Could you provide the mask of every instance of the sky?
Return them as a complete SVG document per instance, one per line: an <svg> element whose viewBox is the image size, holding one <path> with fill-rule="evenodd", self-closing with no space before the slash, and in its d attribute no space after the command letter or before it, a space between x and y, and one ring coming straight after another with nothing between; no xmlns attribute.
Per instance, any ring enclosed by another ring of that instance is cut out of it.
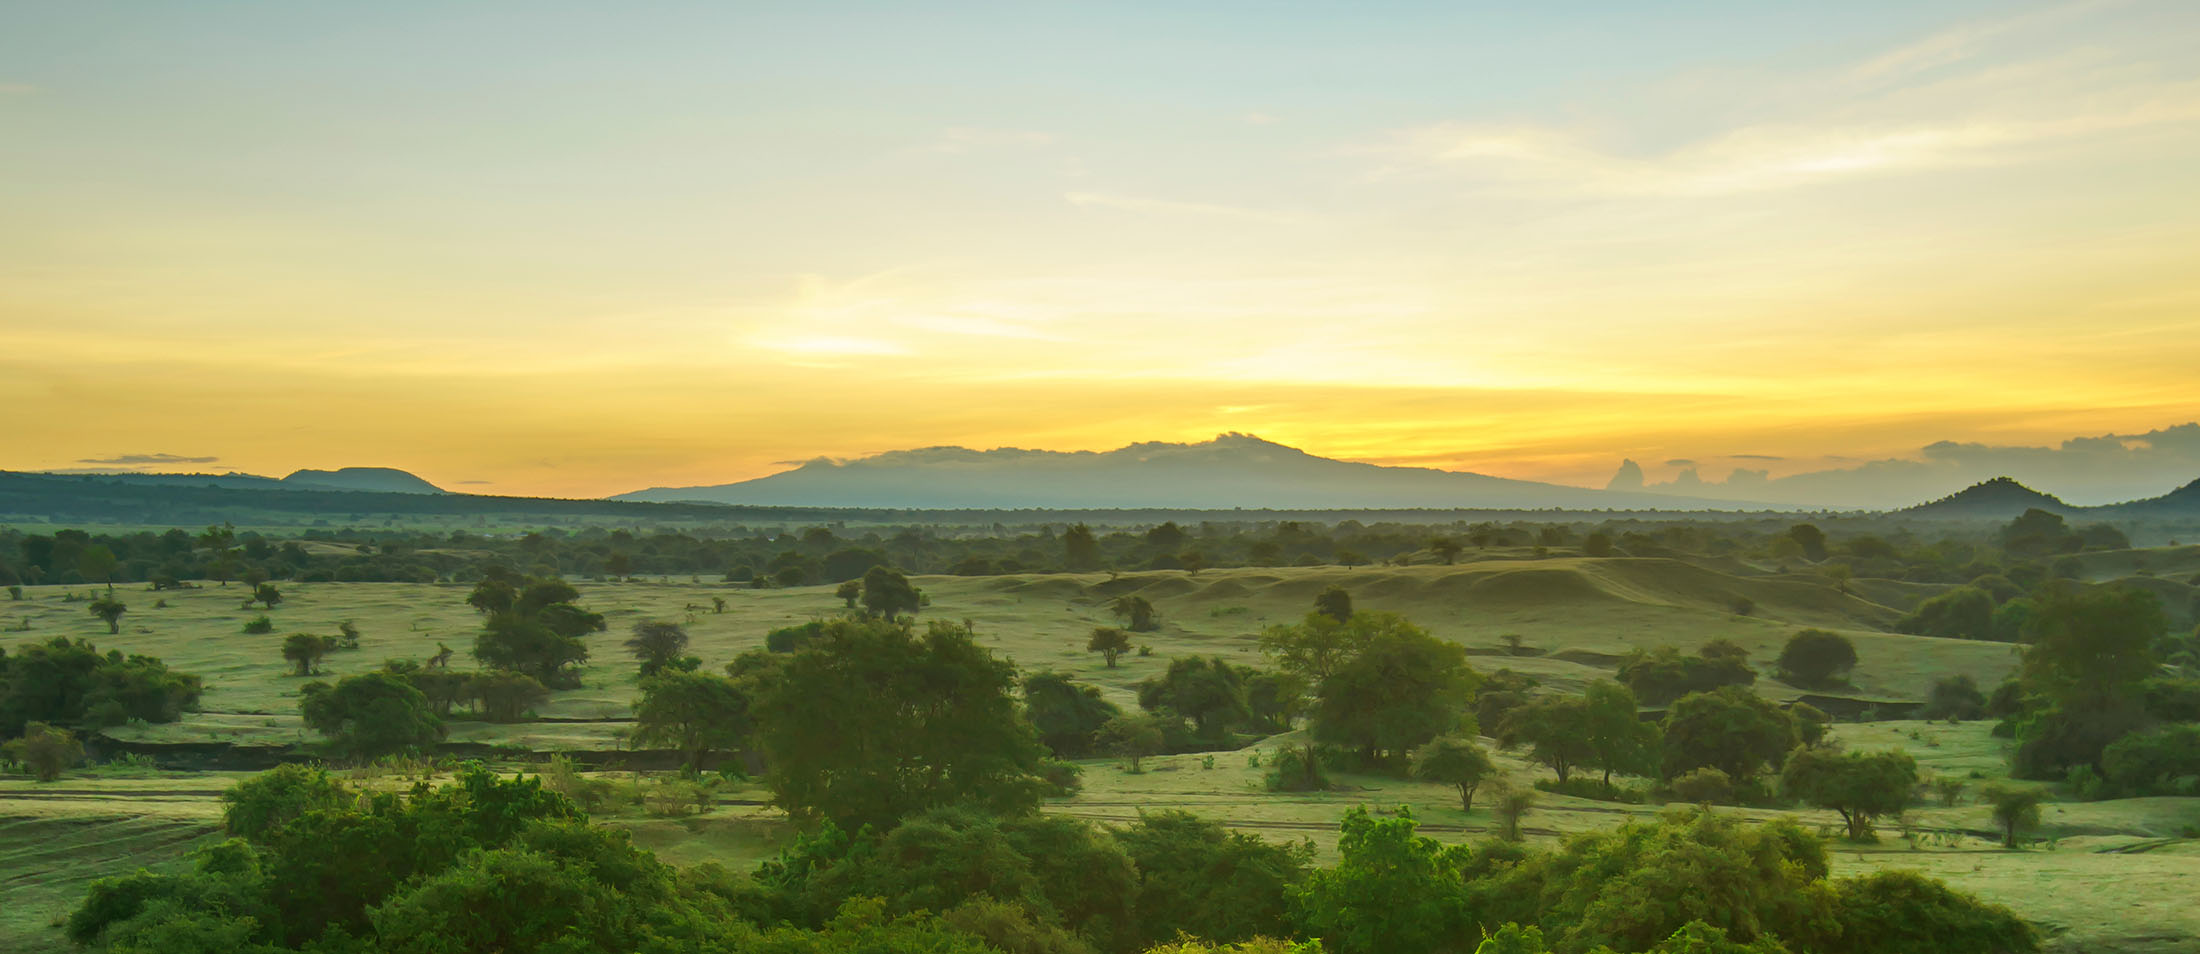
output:
<svg viewBox="0 0 2200 954"><path fill-rule="evenodd" d="M2142 433L2200 418L2200 4L2155 2L1000 3L0 2L0 469L138 468L269 473L353 465L402 467L455 490L576 496L760 477L796 460L935 445L1092 449L1244 431L1331 457L1601 486L1625 456L1663 480L1688 463L1710 480L1739 465L1780 475L1919 451L1935 441L2048 445L2077 434Z"/></svg>

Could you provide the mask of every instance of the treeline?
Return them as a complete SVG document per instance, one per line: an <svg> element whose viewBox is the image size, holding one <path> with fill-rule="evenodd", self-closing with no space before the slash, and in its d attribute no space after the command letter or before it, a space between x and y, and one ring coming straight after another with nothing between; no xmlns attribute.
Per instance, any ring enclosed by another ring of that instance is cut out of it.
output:
<svg viewBox="0 0 2200 954"><path fill-rule="evenodd" d="M910 573L978 575L1072 571L1453 562L1463 558L1529 559L1552 556L1632 556L1752 561L1766 572L1812 572L1840 585L1860 577L1974 585L1988 592L2074 572L2066 562L2076 552L2128 546L2122 533L2106 525L2068 529L2059 516L2035 511L2000 533L1923 539L1907 532L1830 534L1814 524L1774 520L1679 522L1612 520L1599 523L1463 522L1445 524L1273 521L1217 521L1110 529L1081 523L983 527L923 525L862 529L821 525L640 533L622 529L544 530L512 535L382 529L308 530L289 538L215 525L201 532L94 533L72 528L43 534L0 529L0 585L118 583L176 586L195 581L225 582L252 573L274 580L389 582L471 581L494 565L541 577L609 578L687 576L751 585L802 585L856 580L872 566L886 565Z"/></svg>

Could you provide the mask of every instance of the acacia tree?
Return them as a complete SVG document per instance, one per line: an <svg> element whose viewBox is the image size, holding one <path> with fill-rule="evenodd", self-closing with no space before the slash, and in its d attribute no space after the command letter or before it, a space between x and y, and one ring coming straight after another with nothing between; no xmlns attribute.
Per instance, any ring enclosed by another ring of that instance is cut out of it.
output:
<svg viewBox="0 0 2200 954"><path fill-rule="evenodd" d="M271 584L262 582L255 585L251 598L246 601L247 606L254 602L261 603L265 609L271 610L277 604L283 602L284 598L279 589Z"/></svg>
<svg viewBox="0 0 2200 954"><path fill-rule="evenodd" d="M708 673L667 671L645 679L641 684L642 698L635 706L637 724L634 739L641 744L665 744L680 751L686 772L700 774L710 754L737 750L746 744L752 729L749 715L750 701L744 689L733 679Z"/></svg>
<svg viewBox="0 0 2200 954"><path fill-rule="evenodd" d="M1484 782L1497 774L1495 765L1481 747L1469 739L1454 736L1439 738L1415 750L1412 755L1412 774L1416 778L1455 786L1460 793L1463 811L1471 812L1475 793Z"/></svg>
<svg viewBox="0 0 2200 954"><path fill-rule="evenodd" d="M333 647L333 641L327 637L312 634L294 633L285 638L281 651L283 658L295 666L295 675L303 677L313 674Z"/></svg>
<svg viewBox="0 0 2200 954"><path fill-rule="evenodd" d="M2041 817L2040 806L2045 796L2038 789L2022 788L2006 784L1989 785L1981 794L1990 807L1997 825L2003 829L2003 843L2005 848L2018 848L2024 832L2038 825Z"/></svg>
<svg viewBox="0 0 2200 954"><path fill-rule="evenodd" d="M1781 773L1781 788L1790 796L1819 807L1833 810L1842 815L1850 840L1863 841L1871 839L1872 822L1880 816L1900 813L1907 805L1918 782L1916 763L1903 751L1841 753L1817 746L1795 750Z"/></svg>
<svg viewBox="0 0 2200 954"><path fill-rule="evenodd" d="M689 643L689 635L680 624L663 621L639 621L632 626L632 635L623 644L638 660L640 674L644 677L652 676L679 663Z"/></svg>
<svg viewBox="0 0 2200 954"><path fill-rule="evenodd" d="M127 605L110 594L94 600L87 607L89 613L105 622L109 627L110 634L119 634L119 620L127 611Z"/></svg>
<svg viewBox="0 0 2200 954"><path fill-rule="evenodd" d="M800 649L755 672L751 696L757 744L770 768L766 779L778 805L800 820L830 819L848 831L867 823L885 825L921 809L967 801L1001 812L1035 806L1046 786L1036 775L1044 750L1034 730L1018 709L1014 666L989 654L964 628L935 621L919 635L907 621L829 620Z"/></svg>
<svg viewBox="0 0 2200 954"><path fill-rule="evenodd" d="M1512 710L1498 734L1499 742L1509 748L1526 744L1531 759L1552 769L1561 784L1566 782L1575 768L1595 757L1589 734L1587 710L1579 697L1541 695Z"/></svg>
<svg viewBox="0 0 2200 954"><path fill-rule="evenodd" d="M1332 585L1316 596L1314 603L1314 612L1327 616L1339 624L1348 623L1353 614L1353 602L1348 592L1341 587Z"/></svg>
<svg viewBox="0 0 2200 954"><path fill-rule="evenodd" d="M1102 750L1126 759L1133 774L1142 772L1142 758L1162 752L1165 742L1165 734L1159 719L1149 715L1118 715L1103 724L1095 737L1095 744Z"/></svg>
<svg viewBox="0 0 2200 954"><path fill-rule="evenodd" d="M1103 655L1107 668L1115 668L1119 657L1130 650L1131 642L1127 633L1120 629L1111 627L1100 627L1094 629L1086 648L1088 652L1097 652Z"/></svg>

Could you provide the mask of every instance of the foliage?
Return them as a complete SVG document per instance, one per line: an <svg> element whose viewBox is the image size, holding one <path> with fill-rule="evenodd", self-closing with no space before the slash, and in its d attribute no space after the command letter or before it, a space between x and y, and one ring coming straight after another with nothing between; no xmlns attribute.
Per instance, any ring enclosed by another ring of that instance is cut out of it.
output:
<svg viewBox="0 0 2200 954"><path fill-rule="evenodd" d="M2149 795L2182 796L2200 795L2200 724L2171 724L2125 736L2106 747L2102 759L2102 769L2109 785L2122 794L2137 796Z"/></svg>
<svg viewBox="0 0 2200 954"><path fill-rule="evenodd" d="M127 605L110 594L101 596L88 604L87 609L89 613L108 625L110 634L119 634L119 620L127 611Z"/></svg>
<svg viewBox="0 0 2200 954"><path fill-rule="evenodd" d="M1936 680L1920 715L1927 720L1945 719L1952 722L1982 719L1986 713L1986 698L1970 675L1958 674Z"/></svg>
<svg viewBox="0 0 2200 954"><path fill-rule="evenodd" d="M1344 629L1368 634L1366 640L1316 684L1311 733L1317 741L1339 745L1356 753L1364 764L1390 764L1402 770L1406 752L1448 731L1461 728L1472 718L1463 711L1479 681L1458 645L1434 638L1423 630L1383 612L1358 611Z"/></svg>
<svg viewBox="0 0 2200 954"><path fill-rule="evenodd" d="M0 738L21 735L32 721L65 727L114 726L133 719L159 723L174 722L184 712L196 708L203 688L198 676L170 671L157 657L125 655L115 650L102 654L89 642L58 637L48 642L25 644L12 656L0 650Z"/></svg>
<svg viewBox="0 0 2200 954"><path fill-rule="evenodd" d="M282 657L295 666L295 674L302 677L311 675L318 671L321 662L334 648L334 640L328 637L302 633L295 633L286 637L281 648Z"/></svg>
<svg viewBox="0 0 2200 954"><path fill-rule="evenodd" d="M888 618L917 613L923 602L923 594L900 572L883 566L872 566L861 579L861 602L866 612L875 616Z"/></svg>
<svg viewBox="0 0 2200 954"><path fill-rule="evenodd" d="M517 672L491 670L477 673L443 673L462 679L464 689L477 701L479 714L488 721L506 723L520 721L531 708L548 698L549 690L533 677Z"/></svg>
<svg viewBox="0 0 2200 954"><path fill-rule="evenodd" d="M1145 632L1157 630L1159 626L1158 612L1148 600L1136 593L1119 597L1111 603L1111 612L1119 618L1125 620L1125 628L1132 632Z"/></svg>
<svg viewBox="0 0 2200 954"><path fill-rule="evenodd" d="M1870 753L1853 752L1841 753L1817 747L1799 748L1788 759L1781 776L1781 787L1786 794L1815 806L1833 810L1842 815L1850 840L1869 840L1875 818L1900 812L1906 807L1919 780L1915 760L1901 751Z"/></svg>
<svg viewBox="0 0 2200 954"><path fill-rule="evenodd" d="M1187 656L1173 660L1164 674L1141 682L1137 688L1139 707L1150 712L1165 710L1193 720L1197 737L1204 740L1223 739L1232 727L1250 717L1241 676L1238 670L1220 657Z"/></svg>
<svg viewBox="0 0 2200 954"><path fill-rule="evenodd" d="M1416 834L1417 824L1408 808L1401 807L1393 817L1373 818L1364 806L1349 808L1342 821L1337 866L1311 872L1291 897L1294 918L1305 933L1320 938L1326 949L1342 954L1429 954L1447 949L1451 940L1468 929L1462 873L1467 851Z"/></svg>
<svg viewBox="0 0 2200 954"><path fill-rule="evenodd" d="M1014 668L977 645L966 629L934 621L920 637L906 621L837 620L827 623L809 645L758 676L751 695L758 745L769 768L767 780L779 805L800 820L830 818L846 826L885 824L925 808L971 800L1006 812L1035 805L1044 784L1034 775L1044 748L1016 706Z"/></svg>
<svg viewBox="0 0 2200 954"><path fill-rule="evenodd" d="M1296 746L1283 746L1275 754L1263 779L1266 790L1282 792L1311 791L1326 791L1332 786L1325 772L1320 755L1312 744Z"/></svg>
<svg viewBox="0 0 2200 954"><path fill-rule="evenodd" d="M624 645L638 661L640 675L646 677L653 676L680 663L689 643L689 635L681 625L672 622L644 620L635 623Z"/></svg>
<svg viewBox="0 0 2200 954"><path fill-rule="evenodd" d="M1094 629L1086 645L1086 651L1102 653L1107 668L1115 668L1119 657L1131 650L1131 641L1129 635L1121 629L1110 627L1099 627Z"/></svg>
<svg viewBox="0 0 2200 954"><path fill-rule="evenodd" d="M1710 692L1726 686L1745 686L1754 683L1757 674L1746 663L1746 654L1730 650L1714 641L1692 656L1682 655L1675 647L1664 646L1650 652L1634 651L1621 661L1615 678L1632 692L1642 704L1654 706L1665 705L1691 693Z"/></svg>
<svg viewBox="0 0 2200 954"><path fill-rule="evenodd" d="M1306 876L1312 857L1312 844L1278 845L1184 811L1143 813L1135 823L1114 830L1114 836L1132 858L1139 878L1136 934L1142 943L1158 943L1183 934L1219 942L1241 942L1262 936L1281 937L1290 933L1286 897Z"/></svg>
<svg viewBox="0 0 2200 954"><path fill-rule="evenodd" d="M642 745L663 744L680 751L685 769L691 773L700 773L711 753L733 751L745 745L752 730L749 719L750 699L737 682L725 676L696 672L664 671L641 681L642 698L635 706L637 722L633 740Z"/></svg>
<svg viewBox="0 0 2200 954"><path fill-rule="evenodd" d="M1340 624L1349 622L1354 613L1353 602L1348 592L1341 587L1332 585L1326 588L1316 596L1314 603L1314 612L1326 616Z"/></svg>
<svg viewBox="0 0 2200 954"><path fill-rule="evenodd" d="M1121 715L1120 708L1102 698L1097 687L1072 682L1068 675L1055 672L1041 672L1025 677L1022 682L1025 709L1043 744L1058 757L1071 759L1088 757L1098 751L1096 736L1108 721Z"/></svg>
<svg viewBox="0 0 2200 954"><path fill-rule="evenodd" d="M1097 749L1126 759L1132 773L1142 772L1142 759L1163 751L1166 739L1161 720L1151 715L1116 715L1104 722L1094 737L1094 744Z"/></svg>
<svg viewBox="0 0 2200 954"><path fill-rule="evenodd" d="M2006 907L1986 903L1912 871L1890 870L1836 882L1836 905L1841 929L1837 937L1820 943L1823 954L1906 954L1929 951L1939 954L2018 954L2039 950L2034 931Z"/></svg>
<svg viewBox="0 0 2200 954"><path fill-rule="evenodd" d="M2040 807L2045 795L2038 789L2000 783L1987 786L1981 793L1982 800L1990 806L1993 818L2003 832L2003 843L2006 848L2019 847L2023 833L2038 825L2041 817Z"/></svg>
<svg viewBox="0 0 2200 954"><path fill-rule="evenodd" d="M1729 686L1713 692L1691 694L1672 704L1663 723L1665 773L1669 779L1699 767L1716 767L1737 782L1751 778L1767 766L1777 769L1798 741L1792 719L1764 697Z"/></svg>
<svg viewBox="0 0 2200 954"><path fill-rule="evenodd" d="M1797 686L1824 686L1842 683L1858 661L1853 643L1846 637L1819 629L1804 629L1792 635L1785 644L1777 663L1781 679Z"/></svg>
<svg viewBox="0 0 2200 954"><path fill-rule="evenodd" d="M1737 798L1733 779L1725 772L1716 768L1706 766L1694 769L1675 777L1668 785L1675 797L1692 804L1721 805L1733 804Z"/></svg>
<svg viewBox="0 0 2200 954"><path fill-rule="evenodd" d="M1994 599L1987 591L1975 587L1965 586L1935 596L1923 602L1896 623L1896 631L1909 634L1947 638L1982 640L1997 638Z"/></svg>
<svg viewBox="0 0 2200 954"><path fill-rule="evenodd" d="M55 781L65 771L81 762L84 755L83 746L72 732L40 722L27 723L23 736L0 745L0 751L10 759L26 766L39 781Z"/></svg>
<svg viewBox="0 0 2200 954"><path fill-rule="evenodd" d="M1455 786L1460 794L1463 811L1471 812L1474 795L1483 782L1496 774L1496 767L1482 748L1470 739L1457 737L1443 737L1432 741L1413 751L1411 771L1414 778Z"/></svg>
<svg viewBox="0 0 2200 954"><path fill-rule="evenodd" d="M257 842L266 842L274 830L313 810L339 810L352 803L357 796L321 767L286 764L240 781L221 794L224 827L230 835Z"/></svg>
<svg viewBox="0 0 2200 954"><path fill-rule="evenodd" d="M445 734L440 720L433 713L424 695L403 678L381 671L346 677L334 685L323 682L307 683L301 690L300 711L307 726L325 735L336 749L350 755L370 758L429 747Z"/></svg>

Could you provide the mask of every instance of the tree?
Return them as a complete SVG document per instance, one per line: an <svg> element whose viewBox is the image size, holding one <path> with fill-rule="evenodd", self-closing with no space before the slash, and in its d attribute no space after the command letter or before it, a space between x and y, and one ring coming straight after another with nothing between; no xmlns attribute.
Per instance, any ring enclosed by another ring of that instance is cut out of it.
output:
<svg viewBox="0 0 2200 954"><path fill-rule="evenodd" d="M1305 878L1312 858L1311 844L1274 844L1252 834L1230 830L1220 823L1182 811L1166 810L1142 813L1136 822L1114 830L1114 838L1129 854L1139 878L1135 929L1142 944L1159 944L1184 934L1223 943L1239 942L1258 937L1282 937L1291 934L1287 905L1288 893Z"/></svg>
<svg viewBox="0 0 2200 954"><path fill-rule="evenodd" d="M1294 673L1243 669L1242 673L1246 707L1260 730L1287 733L1306 706L1306 684L1304 678Z"/></svg>
<svg viewBox="0 0 2200 954"><path fill-rule="evenodd" d="M251 598L246 601L247 606L254 602L261 603L265 609L270 610L277 604L283 602L284 598L280 590L271 584L265 583L259 583L254 588Z"/></svg>
<svg viewBox="0 0 2200 954"><path fill-rule="evenodd" d="M1535 789L1505 784L1495 793L1493 814L1499 825L1499 836L1503 841L1518 842L1522 840L1521 821L1532 809L1537 799Z"/></svg>
<svg viewBox="0 0 2200 954"><path fill-rule="evenodd" d="M1374 636L1349 659L1316 686L1312 731L1315 740L1351 748L1368 764L1403 763L1406 752L1472 719L1465 709L1479 680L1460 646L1436 639L1408 622L1369 620ZM1384 613L1358 612L1349 627Z"/></svg>
<svg viewBox="0 0 2200 954"><path fill-rule="evenodd" d="M447 674L460 677L465 690L476 700L481 717L490 722L507 723L521 721L530 709L548 697L550 691L533 677L518 672L504 671L490 671L473 674ZM438 710L447 710L447 705L436 700Z"/></svg>
<svg viewBox="0 0 2200 954"><path fill-rule="evenodd" d="M737 750L745 745L751 732L749 696L735 680L708 673L665 671L642 680L642 698L635 706L637 724L634 739L641 744L664 744L680 751L685 769L690 773L701 773L710 754Z"/></svg>
<svg viewBox="0 0 2200 954"><path fill-rule="evenodd" d="M1637 700L1627 688L1610 680L1596 680L1585 686L1581 702L1581 724L1587 745L1587 756L1582 761L1583 766L1601 771L1603 783L1608 787L1613 773L1637 776L1653 775L1658 769L1660 738L1656 726L1641 720Z"/></svg>
<svg viewBox="0 0 2200 954"><path fill-rule="evenodd" d="M1900 813L1907 805L1918 782L1917 766L1910 756L1900 751L1842 753L1823 748L1800 748L1789 757L1781 775L1781 789L1791 797L1841 814L1851 841L1870 840L1873 821L1880 816Z"/></svg>
<svg viewBox="0 0 2200 954"><path fill-rule="evenodd" d="M2040 807L2045 795L2036 788L2020 787L2004 783L1997 783L1984 788L1981 793L1982 799L1990 806L1993 818L2003 832L2004 848L2016 848L2020 846L2023 833L2039 824L2041 816Z"/></svg>
<svg viewBox="0 0 2200 954"><path fill-rule="evenodd" d="M1357 805L1345 813L1338 848L1340 859L1334 867L1312 871L1292 899L1296 919L1306 933L1321 939L1325 949L1340 954L1425 954L1452 949L1451 943L1469 932L1462 867L1468 855L1464 848L1443 845L1416 832L1417 824L1408 808L1401 807L1395 816L1377 819Z"/></svg>
<svg viewBox="0 0 2200 954"><path fill-rule="evenodd" d="M690 637L680 624L663 621L639 621L633 625L630 638L624 644L639 662L640 676L649 677L676 665L685 653Z"/></svg>
<svg viewBox="0 0 2200 954"><path fill-rule="evenodd" d="M1508 748L1527 745L1531 759L1550 768L1562 783L1568 780L1574 769L1594 757L1595 751L1589 737L1587 708L1580 697L1538 695L1510 712L1496 736Z"/></svg>
<svg viewBox="0 0 2200 954"><path fill-rule="evenodd" d="M281 649L283 658L295 666L295 675L303 677L317 672L322 661L333 648L333 641L327 637L312 634L296 633L286 637Z"/></svg>
<svg viewBox="0 0 2200 954"><path fill-rule="evenodd" d="M1797 686L1822 686L1842 683L1858 661L1853 643L1845 636L1819 629L1804 629L1791 636L1785 645L1777 663L1781 679Z"/></svg>
<svg viewBox="0 0 2200 954"><path fill-rule="evenodd" d="M1333 585L1324 589L1316 598L1314 604L1314 612L1327 616L1339 624L1348 623L1353 614L1353 603L1349 593L1341 587Z"/></svg>
<svg viewBox="0 0 2200 954"><path fill-rule="evenodd" d="M1786 535L1799 546L1803 555L1813 563L1823 561L1827 555L1827 538L1823 531L1811 524L1805 523L1792 526Z"/></svg>
<svg viewBox="0 0 2200 954"><path fill-rule="evenodd" d="M890 619L905 613L914 615L920 608L924 598L902 573L883 566L872 566L862 578L862 601L864 609L871 615Z"/></svg>
<svg viewBox="0 0 2200 954"><path fill-rule="evenodd" d="M229 835L264 843L269 833L312 810L341 810L357 796L322 767L286 763L237 783L221 794L224 827Z"/></svg>
<svg viewBox="0 0 2200 954"><path fill-rule="evenodd" d="M863 583L856 579L849 579L838 584L835 590L835 597L843 600L845 609L855 609L863 593Z"/></svg>
<svg viewBox="0 0 2200 954"><path fill-rule="evenodd" d="M1584 539L1582 550L1585 556L1596 558L1610 557L1614 551L1614 546L1612 538L1608 533L1598 531L1588 534Z"/></svg>
<svg viewBox="0 0 2200 954"><path fill-rule="evenodd" d="M1919 604L1914 610L1897 621L1895 627L1898 632L1917 635L1978 640L1994 639L1998 636L1995 620L1996 610L1993 596L1984 590L1970 585L1939 594Z"/></svg>
<svg viewBox="0 0 2200 954"><path fill-rule="evenodd" d="M40 782L56 781L67 770L83 760L84 748L72 732L40 722L30 722L23 737L8 741L0 749L11 759L26 765Z"/></svg>
<svg viewBox="0 0 2200 954"><path fill-rule="evenodd" d="M634 571L633 561L626 553L614 552L607 557L604 564L606 573L614 579L622 580L630 578Z"/></svg>
<svg viewBox="0 0 2200 954"><path fill-rule="evenodd" d="M113 586L113 579L119 567L118 561L113 551L105 545L94 544L82 550L78 555L78 570L86 580L97 583L104 583L111 592Z"/></svg>
<svg viewBox="0 0 2200 954"><path fill-rule="evenodd" d="M1665 744L1664 767L1668 779L1702 766L1716 767L1738 782L1752 778L1766 766L1777 768L1798 741L1791 718L1763 697L1735 687L1725 687L1709 693L1695 693L1678 700L1668 711L1663 727Z"/></svg>
<svg viewBox="0 0 2200 954"><path fill-rule="evenodd" d="M576 685L578 680L571 670L589 657L589 649L576 637L561 635L543 622L523 615L515 610L491 615L475 641L474 655L484 666L524 673L549 686Z"/></svg>
<svg viewBox="0 0 2200 954"><path fill-rule="evenodd" d="M758 674L751 695L757 742L770 768L766 779L781 807L800 820L830 819L851 831L865 823L884 825L918 810L967 800L1003 812L1034 806L1045 785L1036 775L1043 749L1031 724L1018 712L1014 667L978 646L966 628L935 622L920 635L906 621L832 620L803 648Z"/></svg>
<svg viewBox="0 0 2200 954"><path fill-rule="evenodd" d="M1072 682L1068 675L1055 672L1041 672L1025 677L1022 682L1025 709L1043 744L1059 758L1072 759L1087 757L1096 750L1095 740L1098 732L1109 720L1122 715L1118 707L1102 698L1097 687Z"/></svg>
<svg viewBox="0 0 2200 954"><path fill-rule="evenodd" d="M90 614L99 618L108 625L110 634L119 634L119 620L127 611L127 605L110 594L91 601L87 608Z"/></svg>
<svg viewBox="0 0 2200 954"><path fill-rule="evenodd" d="M2156 594L2134 587L2114 586L2076 592L2062 591L2050 595L2040 606L2033 623L2034 636L2024 650L2021 677L2029 688L2068 708L2102 704L2130 696L2133 687L2156 670L2150 644L2167 630L2167 620Z"/></svg>
<svg viewBox="0 0 2200 954"><path fill-rule="evenodd" d="M1095 736L1096 747L1127 760L1130 772L1135 774L1142 771L1142 758L1162 752L1165 742L1165 734L1160 720L1150 715L1119 715L1105 722Z"/></svg>
<svg viewBox="0 0 2200 954"><path fill-rule="evenodd" d="M1747 665L1747 653L1727 640L1713 640L1692 656L1685 656L1672 646L1662 646L1650 652L1634 651L1621 661L1617 674L1618 681L1627 686L1644 705L1664 705L1692 692L1708 692L1724 686L1745 686L1755 682L1756 672Z"/></svg>
<svg viewBox="0 0 2200 954"><path fill-rule="evenodd" d="M1197 737L1208 740L1222 739L1232 726L1245 719L1249 714L1240 677L1236 669L1220 657L1191 657L1173 659L1164 675L1143 681L1137 688L1140 707L1148 711L1167 710L1193 720Z"/></svg>
<svg viewBox="0 0 2200 954"><path fill-rule="evenodd" d="M1985 716L1986 698L1970 675L1958 674L1937 680L1930 691L1927 703L1920 714L1927 720L1945 719L1953 722L1979 719Z"/></svg>
<svg viewBox="0 0 2200 954"><path fill-rule="evenodd" d="M1458 789L1462 802L1462 811L1471 812L1474 795L1483 782L1496 775L1496 767L1480 746L1468 739L1454 736L1438 738L1415 750L1412 755L1412 775L1418 779L1452 785Z"/></svg>
<svg viewBox="0 0 2200 954"><path fill-rule="evenodd" d="M24 645L13 656L0 651L0 737L20 735L31 721L66 727L97 727L118 725L134 719L158 723L175 722L183 712L196 708L203 688L198 676L170 671L160 659L111 651L102 654L89 642L58 637L47 642Z"/></svg>
<svg viewBox="0 0 2200 954"><path fill-rule="evenodd" d="M307 683L301 691L300 711L307 726L325 735L335 747L351 755L370 758L430 746L442 738L444 731L424 695L407 681L390 673L373 672L344 678L334 685L323 682Z"/></svg>
<svg viewBox="0 0 2200 954"><path fill-rule="evenodd" d="M1108 668L1115 668L1119 657L1131 649L1131 642L1127 633L1120 629L1109 627L1100 627L1094 629L1086 647L1087 651L1101 653Z"/></svg>
<svg viewBox="0 0 2200 954"><path fill-rule="evenodd" d="M1073 570L1088 570L1096 568L1100 563L1099 546L1092 530L1086 524L1078 523L1066 529L1062 537L1066 565Z"/></svg>
<svg viewBox="0 0 2200 954"><path fill-rule="evenodd" d="M1158 629L1158 613L1151 603L1141 596L1132 594L1119 597L1111 603L1111 611L1119 618L1125 620L1127 629L1133 632L1146 632Z"/></svg>
<svg viewBox="0 0 2200 954"><path fill-rule="evenodd" d="M1453 565L1463 549L1462 545L1455 539L1448 537L1435 537L1429 543L1428 548L1440 558L1445 565Z"/></svg>
<svg viewBox="0 0 2200 954"><path fill-rule="evenodd" d="M1938 954L2014 954L2038 950L2038 938L2029 925L2004 906L1988 904L1913 871L1883 870L1834 883L1840 928L1838 943L1818 948L1826 954L1904 954L1929 951Z"/></svg>

